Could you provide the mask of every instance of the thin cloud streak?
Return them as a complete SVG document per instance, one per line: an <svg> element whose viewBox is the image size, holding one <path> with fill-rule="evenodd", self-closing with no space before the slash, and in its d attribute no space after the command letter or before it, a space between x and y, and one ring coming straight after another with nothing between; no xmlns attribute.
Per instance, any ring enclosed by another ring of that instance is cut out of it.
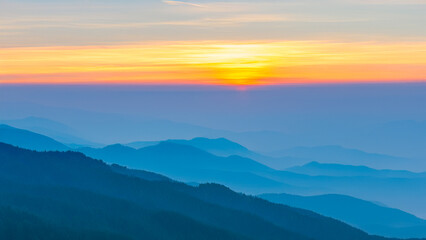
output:
<svg viewBox="0 0 426 240"><path fill-rule="evenodd" d="M268 15L264 14L247 14L245 15L236 15L232 17L214 18L206 18L175 21L142 22L105 23L99 22L90 23L78 21L74 22L70 20L69 21L58 19L54 19L38 21L19 21L0 24L0 30L18 30L40 28L70 28L93 29L105 29L128 28L138 28L158 26L207 26L213 27L234 26L242 24L259 23L300 22L298 23L334 23L357 22L365 22L369 19L344 19L322 18L309 18L305 17L276 15L272 14Z"/></svg>
<svg viewBox="0 0 426 240"><path fill-rule="evenodd" d="M172 0L158 1L133 1L122 4L110 2L103 4L96 1L90 3L62 1L52 3L16 0L12 2L8 0L0 9L0 32L19 32L19 34L1 34L0 47L29 46L80 45L121 43L131 41L168 40L258 40L266 39L281 40L318 40L341 41L361 41L382 40L386 42L393 41L408 41L412 39L426 40L426 33L420 22L426 21L424 0L368 0L331 0L317 1L311 0L289 1L274 1L270 0L260 1L176 1ZM420 4L414 8L411 4ZM387 4L386 8L379 4Z"/></svg>
<svg viewBox="0 0 426 240"><path fill-rule="evenodd" d="M191 2L175 1L168 0L170 1L162 1L165 3L169 5L179 6L180 5L195 7L198 7L203 8L204 6L200 4L190 3Z"/></svg>
<svg viewBox="0 0 426 240"><path fill-rule="evenodd" d="M356 4L373 5L424 5L426 4L426 0L353 0L349 2Z"/></svg>

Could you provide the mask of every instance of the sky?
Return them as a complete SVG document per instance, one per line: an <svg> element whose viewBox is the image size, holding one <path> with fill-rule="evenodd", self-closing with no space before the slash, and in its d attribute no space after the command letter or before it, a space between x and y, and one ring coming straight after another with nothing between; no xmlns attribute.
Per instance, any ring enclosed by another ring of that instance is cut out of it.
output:
<svg viewBox="0 0 426 240"><path fill-rule="evenodd" d="M7 84L119 84L124 83L143 84L260 85L307 83L390 82L417 82L426 80L426 24L426 0L302 0L264 1L242 0L224 1L202 0L187 1L135 0L114 1L110 0L0 0L0 83Z"/></svg>

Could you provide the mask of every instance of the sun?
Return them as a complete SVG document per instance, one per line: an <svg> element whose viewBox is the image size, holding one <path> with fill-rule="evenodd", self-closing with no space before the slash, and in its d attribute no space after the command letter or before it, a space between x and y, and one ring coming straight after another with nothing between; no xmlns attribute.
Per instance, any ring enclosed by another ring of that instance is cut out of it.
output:
<svg viewBox="0 0 426 240"><path fill-rule="evenodd" d="M270 49L261 44L220 44L218 45L211 45L201 50L203 53L198 53L191 56L193 61L192 63L206 69L212 78L219 80L221 83L229 85L251 85L262 84L262 79L265 79L271 76L277 57Z"/></svg>

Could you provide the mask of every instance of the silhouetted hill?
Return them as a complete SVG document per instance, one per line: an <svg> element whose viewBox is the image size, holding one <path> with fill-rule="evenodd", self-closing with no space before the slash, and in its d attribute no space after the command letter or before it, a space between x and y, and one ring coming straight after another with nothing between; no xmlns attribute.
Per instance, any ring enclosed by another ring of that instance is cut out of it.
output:
<svg viewBox="0 0 426 240"><path fill-rule="evenodd" d="M13 209L9 207L0 207L0 239L11 240L59 240L57 239L66 240L77 240L75 239L84 240L129 240L131 239L117 234L96 231L78 230L68 228L56 225L43 220L31 214Z"/></svg>
<svg viewBox="0 0 426 240"><path fill-rule="evenodd" d="M39 217L62 224L66 227L73 226L77 228L105 230L133 238L146 234L148 239L181 239L298 239L339 240L382 239L367 234L340 222L308 211L271 203L260 199L239 194L218 185L204 185L194 187L171 181L148 181L138 177L119 174L101 161L91 159L80 153L70 152L35 152L0 143L0 190L2 204L26 211Z"/></svg>
<svg viewBox="0 0 426 240"><path fill-rule="evenodd" d="M311 162L302 166L297 166L286 169L286 171L308 175L317 176L365 176L387 178L407 178L426 177L426 173L416 173L408 171L402 170L380 170L374 169L364 166L357 166L337 164L328 164L315 162Z"/></svg>
<svg viewBox="0 0 426 240"><path fill-rule="evenodd" d="M142 170L129 169L129 168L121 166L116 164L112 164L111 167L112 170L118 173L130 176L138 177L139 178L150 181L173 181L170 179L162 175L151 172L146 171Z"/></svg>
<svg viewBox="0 0 426 240"><path fill-rule="evenodd" d="M148 239L245 239L245 237L238 237L239 233L227 233L231 227L247 236L256 236L256 239L277 239L284 236L294 239L304 239L277 227L259 218L235 211L227 210L217 206L213 206L174 189L185 185L165 182L146 181L138 177L119 174L113 171L111 167L99 161L88 158L80 153L68 152L64 153L58 152L38 153L11 147L0 144L0 179L7 179L0 184L3 195L0 199L5 204L24 209L57 222L64 222L66 226L70 225L79 228L94 228L107 229L134 237ZM187 218L197 218L198 222ZM253 229L257 224L259 229ZM221 230L217 228L224 228L228 230Z"/></svg>
<svg viewBox="0 0 426 240"><path fill-rule="evenodd" d="M59 151L65 151L70 149L63 144L53 139L37 133L12 127L4 124L0 124L0 142L7 143L16 146L28 149L42 151L50 150Z"/></svg>
<svg viewBox="0 0 426 240"><path fill-rule="evenodd" d="M125 200L94 193L89 191L79 190L74 188L31 185L0 181L0 185L2 189L1 198L0 202L4 205L11 206L27 211L44 218L47 222L59 223L63 226L75 229L95 229L102 232L114 232L125 236L129 239L197 239L203 238L208 239L246 239L223 230L207 226L182 215L168 211L153 209L148 209L143 206Z"/></svg>
<svg viewBox="0 0 426 240"><path fill-rule="evenodd" d="M348 196L332 194L313 196L301 196L286 194L263 194L258 196L272 202L279 203L295 207L311 210L326 216L332 217L359 228L370 233L384 236L405 238L416 237L422 237L426 236L426 221L415 216L407 213L400 210L378 205L377 204Z"/></svg>

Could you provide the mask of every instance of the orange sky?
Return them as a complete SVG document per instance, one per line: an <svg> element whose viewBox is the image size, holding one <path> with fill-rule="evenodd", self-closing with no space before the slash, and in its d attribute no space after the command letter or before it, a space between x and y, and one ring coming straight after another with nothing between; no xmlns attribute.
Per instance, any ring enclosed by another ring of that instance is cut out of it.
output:
<svg viewBox="0 0 426 240"><path fill-rule="evenodd" d="M397 43L351 42L344 43L321 41L237 42L233 41L185 41L183 42L147 42L135 44L103 46L65 47L29 47L0 49L0 83L133 83L160 84L214 84L237 85L300 83L349 82L417 81L426 80L426 42Z"/></svg>

